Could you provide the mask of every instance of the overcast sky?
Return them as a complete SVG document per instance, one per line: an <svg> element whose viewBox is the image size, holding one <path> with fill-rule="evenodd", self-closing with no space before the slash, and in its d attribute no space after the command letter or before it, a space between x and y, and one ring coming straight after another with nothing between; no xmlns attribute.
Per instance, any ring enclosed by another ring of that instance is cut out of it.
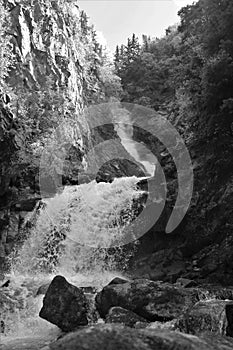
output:
<svg viewBox="0 0 233 350"><path fill-rule="evenodd" d="M183 6L193 3L193 0L113 0L79 0L79 7L84 10L90 18L90 21L95 25L95 29L100 32L100 36L104 36L111 51L115 50L116 44L126 44L127 38L131 36L134 33L141 38L142 34L146 34L155 37L160 37L165 34L165 30L170 25L177 23L180 19L177 15L178 10Z"/></svg>

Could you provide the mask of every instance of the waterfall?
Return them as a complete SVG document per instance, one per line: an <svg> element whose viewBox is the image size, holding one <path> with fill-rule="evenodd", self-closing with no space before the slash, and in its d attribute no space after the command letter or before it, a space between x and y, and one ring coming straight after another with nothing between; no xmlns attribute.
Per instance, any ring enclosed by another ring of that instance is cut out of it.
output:
<svg viewBox="0 0 233 350"><path fill-rule="evenodd" d="M56 327L39 318L38 314L42 304L42 296L37 296L36 292L41 285L50 283L54 276L59 274L65 276L69 282L77 286L93 286L100 289L110 281L113 277L125 275L128 261L136 249L136 243L125 249L123 241L133 242L135 239L131 224L137 216L137 209L142 208L144 191L138 189L137 184L141 179L134 177L117 178L111 183L98 183L94 181L76 186L67 186L52 198L46 198L33 217L33 224L29 232L24 233L26 238L19 248L10 255L11 271L8 277L11 282L9 290L0 291L0 297L3 296L3 312L1 316L7 326L7 334L14 337L39 336L43 333L44 339L57 332ZM148 175L154 175L157 159L143 145L133 140L133 127L130 123L130 117L124 109L115 116L114 126L123 147L137 163L141 163ZM124 240L126 234L130 239Z"/></svg>
<svg viewBox="0 0 233 350"><path fill-rule="evenodd" d="M123 228L133 220L132 201L139 199L143 192L137 189L136 184L140 180L136 177L115 179L112 183L96 183L95 181L77 186L69 186L52 198L44 200L44 204L37 215L36 222L30 231L25 241L16 253L12 254L11 259L12 270L8 277L11 281L9 288L0 290L0 295L3 304L1 316L7 326L7 333L15 337L38 336L43 332L47 332L45 337L49 336L49 332L57 332L57 328L52 325L48 325L44 320L39 319L38 314L42 304L42 296L36 296L36 291L42 284L50 282L55 275L62 274L72 283L78 286L95 286L98 290L116 276L121 276L130 254L129 250L125 255L123 247L111 247L111 242L117 239L119 240L124 233ZM121 261L121 269L119 269L119 258Z"/></svg>
<svg viewBox="0 0 233 350"><path fill-rule="evenodd" d="M118 109L118 115L117 113L114 115L115 129L120 139L123 146L127 151L137 162L142 164L148 176L154 176L156 168L157 159L153 153L149 151L147 147L141 142L136 142L133 138L133 134L134 132L130 114L126 109L122 109L122 111Z"/></svg>
<svg viewBox="0 0 233 350"><path fill-rule="evenodd" d="M80 271L99 270L107 269L112 269L114 266L114 256L107 263L108 257L106 256L108 249L116 240L121 241L125 226L132 221L134 213L132 211L133 200L139 199L143 192L137 189L136 185L139 180L136 176L129 178L120 178L116 179L111 183L96 183L95 181L77 186L68 186L64 188L63 192L56 195L55 197L45 200L45 204L41 210L36 223L29 236L13 260L12 267L17 274L52 273L64 273L70 275L75 274ZM118 255L121 248L118 246Z"/></svg>

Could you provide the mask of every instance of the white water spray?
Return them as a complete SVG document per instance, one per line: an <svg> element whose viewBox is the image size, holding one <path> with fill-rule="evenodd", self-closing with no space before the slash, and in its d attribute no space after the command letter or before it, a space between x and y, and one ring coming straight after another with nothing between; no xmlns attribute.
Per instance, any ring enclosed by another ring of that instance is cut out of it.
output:
<svg viewBox="0 0 233 350"><path fill-rule="evenodd" d="M138 177L114 179L113 183L97 183L93 181L87 184L63 188L63 192L50 199L45 199L45 206L41 208L35 225L31 230L26 240L17 253L12 255L12 270L9 277L11 281L10 288L2 292L6 299L3 304L5 325L7 333L16 337L37 336L46 331L46 338L51 333L57 332L57 328L38 318L38 314L42 304L42 296L35 296L39 285L50 282L55 275L60 274L66 277L69 282L79 286L95 286L98 290L108 283L113 277L122 275L123 270L119 271L119 258L123 261L122 270L130 255L130 251L125 258L121 247L110 250L105 248L110 246L111 240L120 239L124 232L123 227L129 224L135 216L132 212L132 201L137 199L144 193L136 188Z"/></svg>

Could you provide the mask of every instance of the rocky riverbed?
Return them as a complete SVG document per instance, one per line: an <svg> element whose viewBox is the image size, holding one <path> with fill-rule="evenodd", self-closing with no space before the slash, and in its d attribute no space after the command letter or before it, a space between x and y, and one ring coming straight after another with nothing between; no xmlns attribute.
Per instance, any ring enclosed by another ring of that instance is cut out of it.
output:
<svg viewBox="0 0 233 350"><path fill-rule="evenodd" d="M233 348L233 288L217 288L211 285L199 286L190 280L179 279L173 284L159 281L155 282L147 279L131 279L127 277L115 277L102 288L93 285L82 287L69 282L64 276L56 275L51 282L38 287L33 284L16 289L13 283L9 283L1 288L1 336L3 350L40 349L46 350L61 349L71 350L76 349L86 350L99 349L133 349L138 350L161 349L165 350L182 349L204 350L213 349L218 350L222 349L227 350ZM42 321L40 333L29 336L26 331L24 336L13 338L7 335L8 322L2 318L4 310L16 315L15 310L22 310L28 307L28 297L37 300L43 298L43 305L34 310ZM25 291L29 292L26 296Z"/></svg>

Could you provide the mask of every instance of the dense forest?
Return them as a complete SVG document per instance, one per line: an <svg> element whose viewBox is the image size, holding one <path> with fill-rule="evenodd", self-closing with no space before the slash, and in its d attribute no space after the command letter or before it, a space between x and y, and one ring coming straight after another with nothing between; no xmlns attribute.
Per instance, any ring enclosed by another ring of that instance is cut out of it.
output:
<svg viewBox="0 0 233 350"><path fill-rule="evenodd" d="M233 68L232 57L233 53L232 48L232 19L233 5L231 1L217 1L200 0L196 4L182 8L179 12L181 23L170 27L166 31L166 35L161 39L153 39L144 34L141 45L134 33L126 45L117 46L115 54L115 64L117 73L121 77L124 90L123 100L137 103L157 109L165 108L188 124L194 131L198 126L200 135L204 125L208 124L207 136L217 134L220 128L225 127L227 133L231 133L232 113L232 80Z"/></svg>
<svg viewBox="0 0 233 350"><path fill-rule="evenodd" d="M233 110L233 4L230 0L201 0L191 5L184 7L179 11L180 23L168 28L165 36L159 39L144 35L141 42L134 33L125 45L117 46L114 59L116 72L121 78L123 90L122 101L136 103L165 113L184 139L191 155L194 171L194 189L191 207L185 221L178 231L178 238L183 237L180 254L188 257L192 256L193 261L199 265L196 272L190 272L186 276L197 276L204 279L209 278L214 282L219 281L230 284L231 279L232 255L231 251L232 243L232 228L231 211L232 197L231 186L232 180ZM160 160L168 174L168 184L175 176L175 170L171 171L172 161L165 157ZM160 257L149 258L152 267L154 263L160 264ZM154 276L160 276L163 269L157 266L158 272L154 272ZM164 259L170 261L178 259L172 254ZM160 240L154 233L150 233L152 238ZM174 237L175 246L181 242ZM156 142L144 137L150 143ZM165 249L165 255L170 255Z"/></svg>

